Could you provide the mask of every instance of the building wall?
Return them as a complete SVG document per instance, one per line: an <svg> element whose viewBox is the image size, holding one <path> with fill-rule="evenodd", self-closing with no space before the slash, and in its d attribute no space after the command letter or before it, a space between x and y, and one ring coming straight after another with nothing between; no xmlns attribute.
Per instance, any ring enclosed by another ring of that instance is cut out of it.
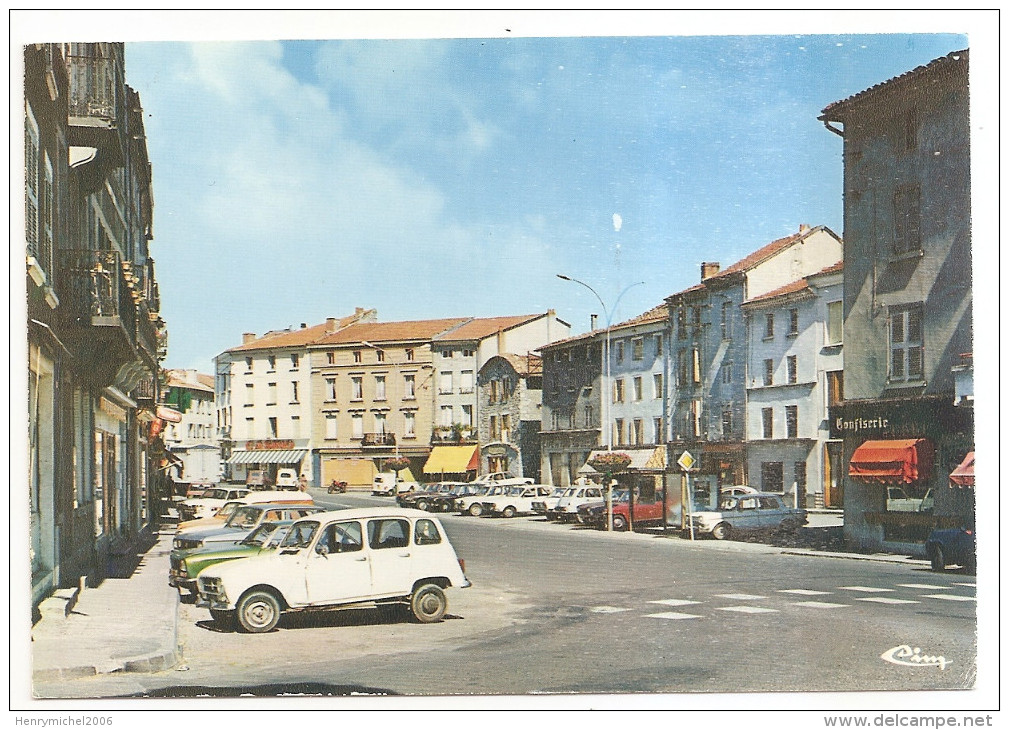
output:
<svg viewBox="0 0 1009 730"><path fill-rule="evenodd" d="M835 236L825 229L818 227L796 243L788 247L769 259L756 265L747 271L746 282L746 298L754 298L826 268L842 258L843 254L843 245Z"/></svg>
<svg viewBox="0 0 1009 730"><path fill-rule="evenodd" d="M540 471L539 435L542 400L541 380L538 375L528 378L519 374L508 360L496 357L488 361L480 371L478 382L479 416L477 435L481 451L481 473L487 473L497 470L491 467L491 457L507 459L504 469L515 476L538 478ZM492 438L491 418L496 419L499 434ZM491 401L492 383L496 381L498 397ZM503 416L507 416L509 424L507 435L501 425ZM508 397L502 401L500 395L508 392Z"/></svg>
<svg viewBox="0 0 1009 730"><path fill-rule="evenodd" d="M574 482L578 468L582 466L591 451L602 443L600 430L603 406L601 399L602 337L595 335L541 349L543 360L540 481L555 486L567 486Z"/></svg>
<svg viewBox="0 0 1009 730"><path fill-rule="evenodd" d="M610 383L607 389L611 407L608 417L611 438L613 446L625 446L662 443L662 428L656 429L655 421L662 418L665 361L664 356L669 321L664 319L659 321L618 330L611 332L610 373ZM634 359L634 343L641 340L642 359ZM642 435L640 440L635 439L634 423L639 420L642 424ZM616 402L617 381L622 382L623 402ZM635 396L635 378L641 378L641 399ZM622 438L616 425L618 418L623 421ZM661 382L656 383L656 374Z"/></svg>

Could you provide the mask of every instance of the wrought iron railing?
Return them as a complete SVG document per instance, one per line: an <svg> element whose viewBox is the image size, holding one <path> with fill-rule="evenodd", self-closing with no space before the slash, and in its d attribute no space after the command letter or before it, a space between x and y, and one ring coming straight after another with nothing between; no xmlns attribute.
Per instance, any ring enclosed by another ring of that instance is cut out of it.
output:
<svg viewBox="0 0 1009 730"><path fill-rule="evenodd" d="M90 117L103 119L117 125L121 118L122 104L120 90L118 61L114 58L78 55L69 55L67 61L70 83L69 115L73 117Z"/></svg>
<svg viewBox="0 0 1009 730"><path fill-rule="evenodd" d="M361 442L362 447L367 446L394 446L396 442L395 434L389 433L364 433Z"/></svg>
<svg viewBox="0 0 1009 730"><path fill-rule="evenodd" d="M120 261L119 252L108 250L104 251L70 249L61 251L62 269L65 273L60 299L67 302L70 308L77 316L92 318L118 317L124 329L135 337L137 329L137 309L132 298Z"/></svg>

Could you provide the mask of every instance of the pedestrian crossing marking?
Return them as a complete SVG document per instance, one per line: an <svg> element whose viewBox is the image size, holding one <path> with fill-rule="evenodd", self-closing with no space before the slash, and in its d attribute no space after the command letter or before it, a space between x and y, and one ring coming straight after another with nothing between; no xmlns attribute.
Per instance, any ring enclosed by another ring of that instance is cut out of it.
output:
<svg viewBox="0 0 1009 730"><path fill-rule="evenodd" d="M971 597L947 594L934 594L930 595L925 595L922 597L953 601L976 601L976 597Z"/></svg>
<svg viewBox="0 0 1009 730"><path fill-rule="evenodd" d="M730 607L719 607L715 610L729 611L752 614L775 612L779 612L775 609L752 606L732 606Z"/></svg>
<svg viewBox="0 0 1009 730"><path fill-rule="evenodd" d="M829 595L831 592L802 589L786 589L784 590L780 590L777 592L785 593L789 593L793 594L810 596L817 595Z"/></svg>
<svg viewBox="0 0 1009 730"><path fill-rule="evenodd" d="M920 602L913 600L897 599L885 597L865 597L856 599L854 600L869 602L873 602L896 605L897 604L914 604Z"/></svg>
<svg viewBox="0 0 1009 730"><path fill-rule="evenodd" d="M827 602L813 601L804 601L800 602L794 602L790 605L803 606L815 608L829 608L848 607L850 604L843 604Z"/></svg>
<svg viewBox="0 0 1009 730"><path fill-rule="evenodd" d="M645 617L674 620L683 619L701 618L701 616L684 613L672 612L664 612L662 613L649 614Z"/></svg>
<svg viewBox="0 0 1009 730"><path fill-rule="evenodd" d="M597 606L590 609L592 613L601 613L605 614L623 612L631 610L632 609L626 608L615 607L609 606Z"/></svg>
<svg viewBox="0 0 1009 730"><path fill-rule="evenodd" d="M892 590L894 589L862 586L846 586L838 588L841 590L846 590L872 593L881 592L895 592Z"/></svg>
<svg viewBox="0 0 1009 730"><path fill-rule="evenodd" d="M651 603L660 604L670 606L680 606L700 603L698 601L679 599L662 599L660 600L648 601Z"/></svg>
<svg viewBox="0 0 1009 730"><path fill-rule="evenodd" d="M955 581L954 585L969 587L976 587L976 583L956 582Z"/></svg>
<svg viewBox="0 0 1009 730"><path fill-rule="evenodd" d="M913 583L909 584L896 584L900 587L912 588L916 589L947 590L951 590L951 588L947 586L942 586L930 584L924 584Z"/></svg>
<svg viewBox="0 0 1009 730"><path fill-rule="evenodd" d="M737 600L759 600L764 598L764 596L738 593L739 594L716 594L716 597Z"/></svg>

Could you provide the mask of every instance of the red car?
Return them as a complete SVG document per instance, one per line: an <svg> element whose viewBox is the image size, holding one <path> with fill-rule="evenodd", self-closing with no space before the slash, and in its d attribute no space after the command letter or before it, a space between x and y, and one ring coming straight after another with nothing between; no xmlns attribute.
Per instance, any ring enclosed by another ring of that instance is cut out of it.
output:
<svg viewBox="0 0 1009 730"><path fill-rule="evenodd" d="M663 522L663 495L662 491L656 491L653 500L649 501L636 497L634 503L633 522L635 527L644 526L661 526ZM630 523L630 507L626 497L619 501L615 500L612 506L614 531L626 531ZM608 520L605 503L588 510L584 518L585 523L594 525L601 529L606 529Z"/></svg>

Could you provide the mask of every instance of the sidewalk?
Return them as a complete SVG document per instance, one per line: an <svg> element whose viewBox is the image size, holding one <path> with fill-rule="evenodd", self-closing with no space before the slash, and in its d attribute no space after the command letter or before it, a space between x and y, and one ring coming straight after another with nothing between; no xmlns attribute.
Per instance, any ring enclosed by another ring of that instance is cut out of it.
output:
<svg viewBox="0 0 1009 730"><path fill-rule="evenodd" d="M172 525L165 524L159 533L142 535L123 555L116 556L109 575L98 587L80 590L61 590L40 605L42 618L31 628L33 683L44 683L116 672L154 672L170 668L180 661L177 637L178 592L168 584L169 557L174 530Z"/></svg>

